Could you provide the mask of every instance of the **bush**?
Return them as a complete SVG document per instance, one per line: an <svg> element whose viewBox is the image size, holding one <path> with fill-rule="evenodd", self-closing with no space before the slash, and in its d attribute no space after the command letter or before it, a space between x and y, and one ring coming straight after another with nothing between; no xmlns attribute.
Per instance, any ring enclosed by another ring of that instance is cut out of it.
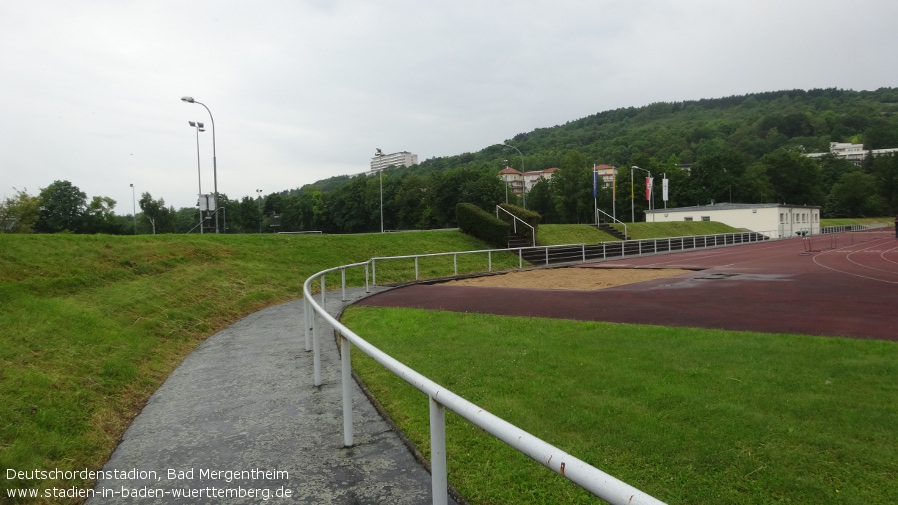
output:
<svg viewBox="0 0 898 505"><path fill-rule="evenodd" d="M508 212L512 214L532 227L533 231L537 231L541 218L540 214L523 208L518 206L505 203L498 205ZM531 229L525 226L518 225L517 230L517 234L526 238L532 242ZM511 223L512 217L506 213L500 212L498 217L502 220Z"/></svg>
<svg viewBox="0 0 898 505"><path fill-rule="evenodd" d="M509 233L509 224L497 218L473 204L467 203L459 203L456 208L457 219L460 231L473 236L490 244L500 248L504 248L508 246Z"/></svg>

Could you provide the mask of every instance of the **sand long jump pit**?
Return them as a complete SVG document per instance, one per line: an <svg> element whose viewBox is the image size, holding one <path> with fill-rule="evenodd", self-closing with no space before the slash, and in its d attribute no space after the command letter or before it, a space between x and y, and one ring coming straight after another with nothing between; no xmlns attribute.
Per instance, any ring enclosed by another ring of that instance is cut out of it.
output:
<svg viewBox="0 0 898 505"><path fill-rule="evenodd" d="M440 284L451 286L502 287L508 288L592 291L658 279L673 277L695 271L675 268L654 269L561 267L557 268L526 270L448 281Z"/></svg>

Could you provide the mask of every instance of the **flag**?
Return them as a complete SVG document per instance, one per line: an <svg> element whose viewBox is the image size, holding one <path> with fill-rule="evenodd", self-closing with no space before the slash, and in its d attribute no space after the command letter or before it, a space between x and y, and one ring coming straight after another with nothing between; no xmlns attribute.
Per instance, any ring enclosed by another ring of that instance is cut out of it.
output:
<svg viewBox="0 0 898 505"><path fill-rule="evenodd" d="M667 202L668 201L669 189L669 185L668 181L670 181L665 177L663 180L663 201Z"/></svg>
<svg viewBox="0 0 898 505"><path fill-rule="evenodd" d="M650 177L646 177L646 184L645 193L646 199L647 201L651 199L652 185L652 181L654 180Z"/></svg>

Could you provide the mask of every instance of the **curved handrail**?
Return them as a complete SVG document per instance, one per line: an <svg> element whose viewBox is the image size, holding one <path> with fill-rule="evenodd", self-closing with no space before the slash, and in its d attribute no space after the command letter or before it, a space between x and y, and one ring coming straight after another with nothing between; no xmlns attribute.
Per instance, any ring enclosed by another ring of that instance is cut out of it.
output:
<svg viewBox="0 0 898 505"><path fill-rule="evenodd" d="M449 408L472 423L543 465L612 504L661 504L664 503L505 421L450 391L388 355L343 325L325 310L326 290L326 274L341 271L345 299L345 269L364 267L366 292L369 292L369 268L376 286L376 261L416 258L415 276L418 281L417 258L424 257L484 253L489 255L489 270L492 270L492 253L514 251L507 249L483 250L373 258L368 261L339 266L320 271L305 280L303 287L306 350L314 350L314 385L321 386L320 369L320 333L324 325L315 320L315 313L337 331L340 342L343 396L344 445L353 445L350 344L354 344L367 355L429 397L431 428L431 463L433 504L447 504L447 481L445 439L445 408ZM685 249L686 238L692 239L693 248L698 248L700 238L703 247L708 247L708 237L714 237L711 247L742 244L734 239L737 235L744 236L746 232L612 242L620 245L621 254L625 254L627 244L637 246L637 254L652 254L658 252L657 243L667 241L668 245L677 239ZM312 296L312 282L317 279L321 281L320 304ZM587 247L583 243L563 246L545 246L517 249L520 259L524 249L548 249L555 247ZM777 232L747 232L774 240ZM652 251L643 251L642 244L653 243ZM717 239L723 236L722 245Z"/></svg>
<svg viewBox="0 0 898 505"><path fill-rule="evenodd" d="M661 501L536 437L457 395L388 355L343 325L324 309L325 293L325 277L327 273L368 264L364 262L320 271L307 279L303 286L307 336L311 333L316 357L315 386L320 385L320 370L317 364L320 351L320 332L322 325L315 321L313 312L334 328L340 338L341 360L343 391L344 445L351 446L353 442L352 416L350 343L354 344L367 355L429 397L431 416L431 465L433 504L444 504L448 502L445 439L445 407L450 409L477 426L519 451L597 496L613 504L662 505ZM322 285L322 303L315 302L311 289L312 282L319 277Z"/></svg>

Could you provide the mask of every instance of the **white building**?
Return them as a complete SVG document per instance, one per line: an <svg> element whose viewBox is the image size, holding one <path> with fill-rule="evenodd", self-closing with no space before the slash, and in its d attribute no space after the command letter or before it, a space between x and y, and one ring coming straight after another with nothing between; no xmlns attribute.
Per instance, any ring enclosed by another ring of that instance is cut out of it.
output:
<svg viewBox="0 0 898 505"><path fill-rule="evenodd" d="M698 221L711 221L720 222L736 228L758 232L772 238L795 237L803 233L812 234L820 234L820 207L812 206L777 204L753 204L722 203L713 205L649 210L645 211L647 222Z"/></svg>
<svg viewBox="0 0 898 505"><path fill-rule="evenodd" d="M532 190L533 186L541 179L550 180L558 168L551 168L539 171L530 171L523 173L511 167L507 167L499 172L500 177L513 192L516 195L520 195L524 192L528 192Z"/></svg>
<svg viewBox="0 0 898 505"><path fill-rule="evenodd" d="M877 156L894 153L898 152L898 148L879 149L868 151L864 150L863 144L831 142L829 152L819 153L810 153L806 154L807 157L816 158L820 158L832 154L839 158L845 159L852 162L856 165L860 165L866 157L869 151L873 156Z"/></svg>
<svg viewBox="0 0 898 505"><path fill-rule="evenodd" d="M370 172L378 172L389 166L402 166L407 167L418 163L418 155L405 151L389 154L381 154L372 158L370 164ZM376 151L380 154L380 148Z"/></svg>
<svg viewBox="0 0 898 505"><path fill-rule="evenodd" d="M594 164L593 171L597 173L599 178L603 181L603 188L608 188L612 186L618 173L618 169L612 165L604 164Z"/></svg>

